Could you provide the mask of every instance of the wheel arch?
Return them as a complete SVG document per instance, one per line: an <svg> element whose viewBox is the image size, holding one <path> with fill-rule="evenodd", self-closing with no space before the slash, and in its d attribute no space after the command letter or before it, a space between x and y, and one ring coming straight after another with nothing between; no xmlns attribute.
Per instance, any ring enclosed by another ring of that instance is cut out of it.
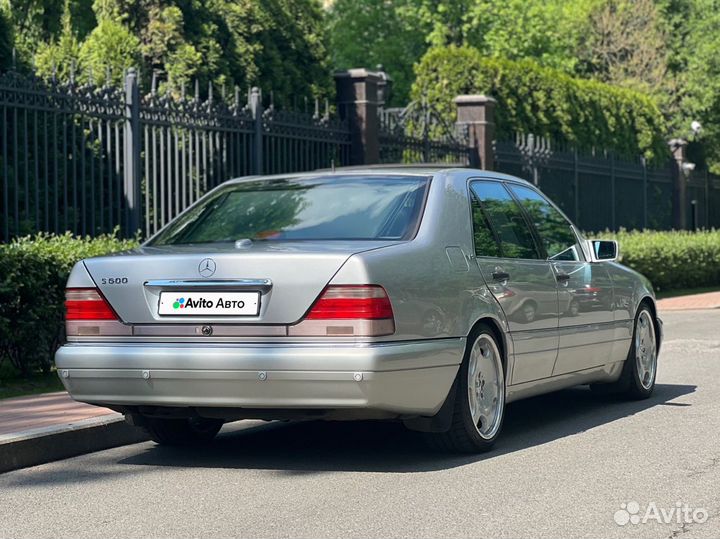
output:
<svg viewBox="0 0 720 539"><path fill-rule="evenodd" d="M507 383L508 378L509 356L509 344L507 341L507 334L502 328L501 323L496 319L490 316L484 316L475 321L469 331L467 341L466 348L472 344L470 337L474 335L478 330L480 326L485 325L489 327L492 331L500 349L501 357L503 364L505 378Z"/></svg>
<svg viewBox="0 0 720 539"><path fill-rule="evenodd" d="M458 379L456 375L442 407L434 416L407 418L403 420L404 425L411 430L426 432L444 432L449 429L452 421ZM510 344L507 339L507 333L503 331L501 322L492 316L485 315L476 320L469 329L466 341L466 348L463 354L464 361L465 355L474 341L472 338L481 326L489 327L493 334L500 350L504 373L505 382L507 385L509 378L509 363L508 363Z"/></svg>
<svg viewBox="0 0 720 539"><path fill-rule="evenodd" d="M636 314L643 305L647 305L651 312L655 329L657 344L657 353L659 353L663 338L663 332L662 323L657 314L657 307L655 298L649 295L645 295L639 300L636 310Z"/></svg>

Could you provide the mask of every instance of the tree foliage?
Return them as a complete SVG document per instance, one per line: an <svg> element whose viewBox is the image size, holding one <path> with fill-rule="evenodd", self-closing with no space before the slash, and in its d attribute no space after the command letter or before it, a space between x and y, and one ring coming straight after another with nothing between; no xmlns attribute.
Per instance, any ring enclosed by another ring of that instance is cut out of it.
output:
<svg viewBox="0 0 720 539"><path fill-rule="evenodd" d="M418 31L419 20L412 10L403 11L400 7L404 2L390 2L386 0L336 0L330 9L328 17L328 30L333 64L338 69L346 69L358 67L374 68L380 66L393 77L392 102L397 105L405 105L414 77L412 66L422 55L426 48L424 32Z"/></svg>
<svg viewBox="0 0 720 539"><path fill-rule="evenodd" d="M145 85L149 84L151 73L159 73L161 81L176 90L196 77L204 88L209 81L219 85L236 84L242 88L256 84L273 93L279 102L329 94L333 87L325 38L324 15L318 0L67 0L63 3L55 0L0 0L9 4L15 30L20 36L14 43L22 57L37 63L40 74L49 75L55 69L60 78L67 77L71 65L77 64L79 81L91 77L97 82L104 81L108 67L115 82L121 75L123 70L131 65L138 67Z"/></svg>
<svg viewBox="0 0 720 539"><path fill-rule="evenodd" d="M428 49L450 45L475 47L485 57L515 60L531 59L542 66L554 68L573 76L599 81L645 93L658 103L665 119L665 138L690 136L690 121L699 120L705 129L692 143L698 162L705 157L716 172L720 172L720 0L453 0L337 0L331 9L329 30L334 60L339 67L371 66L381 62L396 81L394 104L404 104L409 97L409 81L413 79L412 67Z"/></svg>
<svg viewBox="0 0 720 539"><path fill-rule="evenodd" d="M140 58L140 44L138 39L120 22L110 19L101 19L98 24L83 42L80 48L78 59L87 78L92 79L96 82L107 82L107 78L110 77L110 82L117 84L121 82L123 70L137 65Z"/></svg>
<svg viewBox="0 0 720 539"><path fill-rule="evenodd" d="M500 135L509 135L516 130L567 141L582 147L612 150L627 155L643 154L650 159L666 155L666 146L662 135L665 129L663 115L653 100L641 93L589 80L574 78L558 70L542 67L530 59L516 61L488 58L472 47L449 47L431 49L416 67L417 79L413 88L414 98L427 97L449 121L454 121L455 106L452 98L462 94L487 94L497 99L496 122Z"/></svg>
<svg viewBox="0 0 720 539"><path fill-rule="evenodd" d="M3 9L0 8L0 69L6 69L11 66L12 58L12 53L13 39L12 30L8 16Z"/></svg>
<svg viewBox="0 0 720 539"><path fill-rule="evenodd" d="M590 10L583 38L577 45L577 53L579 61L577 72L608 83L629 87L654 95L660 94L667 90L668 76L668 60L669 50L666 46L667 36L662 24L659 10L652 0L609 0L597 4Z"/></svg>
<svg viewBox="0 0 720 539"><path fill-rule="evenodd" d="M395 80L394 92L396 104L405 102L409 96L410 83L413 79L412 67L430 47L439 47L447 45L471 45L489 57L519 59L531 57L548 66L572 72L576 63L574 48L581 28L577 21L585 16L589 9L587 1L581 4L559 0L546 0L542 2L529 2L520 0L337 0L330 9L329 32L334 63L339 67L372 67L381 63Z"/></svg>
<svg viewBox="0 0 720 539"><path fill-rule="evenodd" d="M705 159L713 172L720 173L720 0L663 0L659 2L670 43L669 69L674 79L675 86L668 112L672 135L692 139L696 151L693 159L701 163ZM703 129L699 136L691 135L690 124L694 119L701 122Z"/></svg>

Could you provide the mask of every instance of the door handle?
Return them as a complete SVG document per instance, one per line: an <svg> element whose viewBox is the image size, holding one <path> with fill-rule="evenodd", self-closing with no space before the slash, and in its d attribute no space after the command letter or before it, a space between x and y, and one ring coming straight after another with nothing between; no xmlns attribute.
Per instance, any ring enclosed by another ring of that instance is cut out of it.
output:
<svg viewBox="0 0 720 539"><path fill-rule="evenodd" d="M566 282L570 280L570 275L566 274L557 274L556 277L557 282L562 283L568 283Z"/></svg>
<svg viewBox="0 0 720 539"><path fill-rule="evenodd" d="M510 276L509 273L502 271L496 271L492 273L492 279L496 281L504 281L508 280Z"/></svg>

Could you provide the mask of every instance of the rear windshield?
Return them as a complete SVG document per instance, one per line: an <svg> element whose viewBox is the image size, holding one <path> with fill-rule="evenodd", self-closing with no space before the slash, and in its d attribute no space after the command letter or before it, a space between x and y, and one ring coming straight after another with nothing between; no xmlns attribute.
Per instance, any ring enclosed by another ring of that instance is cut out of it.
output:
<svg viewBox="0 0 720 539"><path fill-rule="evenodd" d="M407 176L365 176L349 175L326 177L243 182L221 189L192 209L180 216L150 242L151 245L168 245L223 242L232 242L246 238L256 241L327 240L401 240L411 238L416 232L430 178Z"/></svg>

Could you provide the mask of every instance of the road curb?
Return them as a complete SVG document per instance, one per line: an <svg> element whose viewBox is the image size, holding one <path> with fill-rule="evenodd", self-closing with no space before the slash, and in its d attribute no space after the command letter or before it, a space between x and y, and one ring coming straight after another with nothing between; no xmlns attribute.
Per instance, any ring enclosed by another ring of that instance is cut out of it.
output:
<svg viewBox="0 0 720 539"><path fill-rule="evenodd" d="M110 416L101 416L80 421L70 424L41 428L17 434L0 435L0 473L102 450L145 441L150 439L143 430L128 425L121 416L115 414Z"/></svg>

